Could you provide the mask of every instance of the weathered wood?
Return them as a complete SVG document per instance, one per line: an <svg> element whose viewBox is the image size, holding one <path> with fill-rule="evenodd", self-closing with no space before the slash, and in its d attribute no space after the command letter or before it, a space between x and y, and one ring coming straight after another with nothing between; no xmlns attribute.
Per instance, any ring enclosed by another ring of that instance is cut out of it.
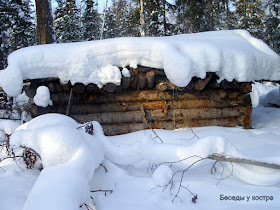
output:
<svg viewBox="0 0 280 210"><path fill-rule="evenodd" d="M86 89L84 84L80 83L76 83L73 87L73 89L74 93L79 94L83 93L85 90Z"/></svg>
<svg viewBox="0 0 280 210"><path fill-rule="evenodd" d="M170 109L178 109L201 108L223 108L237 106L244 106L249 108L244 114L249 114L251 109L249 105L248 107L245 102L241 100L229 101L226 100L216 101L205 99L197 99L199 100L193 99L195 100L181 100L163 101L165 100L159 101L154 101L132 102L119 102L105 103L101 105L99 104L85 104L81 102L77 104L72 105L72 111L71 109L72 114L86 114L104 112L110 112L139 111L141 108L142 104L145 110ZM50 97L54 102L58 102L59 100L57 95Z"/></svg>
<svg viewBox="0 0 280 210"><path fill-rule="evenodd" d="M55 87L53 82L50 82L47 87L48 87L48 88L51 93L54 92L55 92Z"/></svg>
<svg viewBox="0 0 280 210"><path fill-rule="evenodd" d="M128 89L130 85L131 81L131 76L129 77L122 77L121 81L121 85L123 89Z"/></svg>
<svg viewBox="0 0 280 210"><path fill-rule="evenodd" d="M63 90L67 92L70 92L72 87L71 83L70 82L64 83L60 81L60 85L61 85Z"/></svg>
<svg viewBox="0 0 280 210"><path fill-rule="evenodd" d="M112 93L116 91L117 88L115 84L113 83L107 83L104 87L105 89L108 93Z"/></svg>
<svg viewBox="0 0 280 210"><path fill-rule="evenodd" d="M150 128L157 129L164 129L171 130L181 128L195 127L206 126L223 126L232 127L236 126L236 122L237 123L235 118L225 118L223 119L212 119L194 120L183 123L176 123L174 128L174 124L172 121L168 122L155 122L146 124L144 123L133 123L111 124L104 124L102 125L105 135L110 136L115 135L124 134Z"/></svg>
<svg viewBox="0 0 280 210"><path fill-rule="evenodd" d="M208 86L208 87L212 89L216 89L220 88L220 82L219 84L215 78L214 80L212 76L212 79L209 81Z"/></svg>
<svg viewBox="0 0 280 210"><path fill-rule="evenodd" d="M207 73L206 79L200 79L196 82L195 83L194 87L196 90L200 90L200 91L204 89L211 79L212 77L212 73Z"/></svg>
<svg viewBox="0 0 280 210"><path fill-rule="evenodd" d="M241 83L239 86L239 90L243 93L248 93L252 91L252 87L251 83Z"/></svg>
<svg viewBox="0 0 280 210"><path fill-rule="evenodd" d="M59 92L60 93L64 92L64 90L61 84L57 81L55 82L54 83L55 92Z"/></svg>
<svg viewBox="0 0 280 210"><path fill-rule="evenodd" d="M228 100L228 99L232 94L235 97L228 101L232 101L239 104L244 103L245 100L249 100L248 97L244 95L236 96L235 92L232 91L226 92L226 98L221 94L216 90L206 90L199 92L200 91L194 92L187 92L173 91L165 90L167 91L147 90L124 90L120 92L116 92L110 95L105 95L102 92L87 94L85 96L81 94L75 97L73 103L76 104L81 102L86 104L89 103L94 103L98 104L101 103L124 102L129 102L136 101L134 102L149 101L172 100L185 100L183 99L192 100L197 100L202 99L213 100L217 102L224 100ZM68 94L64 93L56 93L60 99L60 103L68 103ZM222 93L225 90L221 90Z"/></svg>
<svg viewBox="0 0 280 210"><path fill-rule="evenodd" d="M97 85L92 83L91 83L87 85L86 88L86 92L89 93L93 93L98 91L99 89Z"/></svg>
<svg viewBox="0 0 280 210"><path fill-rule="evenodd" d="M147 81L146 77L146 73L144 72L139 72L138 75L138 88L140 89L144 89L146 85Z"/></svg>
<svg viewBox="0 0 280 210"><path fill-rule="evenodd" d="M138 70L137 69L131 68L131 81L130 85L132 89L137 89L138 83Z"/></svg>
<svg viewBox="0 0 280 210"><path fill-rule="evenodd" d="M159 91L163 91L167 90L167 86L166 82L160 82L156 85L156 89Z"/></svg>
<svg viewBox="0 0 280 210"><path fill-rule="evenodd" d="M39 84L35 82L31 82L30 86L25 90L26 95L30 98L32 98L36 95L36 91L39 86Z"/></svg>
<svg viewBox="0 0 280 210"><path fill-rule="evenodd" d="M155 75L155 71L154 70L150 70L152 71L148 71L146 74L147 82L147 87L151 89L152 88L154 87Z"/></svg>
<svg viewBox="0 0 280 210"><path fill-rule="evenodd" d="M201 108L179 109L167 110L167 113L163 110L145 110L145 117L148 122L163 121L170 121L174 119L179 122L184 122L192 120L212 119L227 118L231 118L238 117L240 114L245 112L245 108L241 107L233 107L231 108ZM73 118L78 119L82 121L88 121L95 120L103 124L128 123L138 123L143 122L142 120L143 114L141 110L139 111L113 112L97 113L83 115L72 115Z"/></svg>
<svg viewBox="0 0 280 210"><path fill-rule="evenodd" d="M250 115L240 115L242 116L238 116L237 121L238 125L243 126L246 128L250 128L252 120Z"/></svg>

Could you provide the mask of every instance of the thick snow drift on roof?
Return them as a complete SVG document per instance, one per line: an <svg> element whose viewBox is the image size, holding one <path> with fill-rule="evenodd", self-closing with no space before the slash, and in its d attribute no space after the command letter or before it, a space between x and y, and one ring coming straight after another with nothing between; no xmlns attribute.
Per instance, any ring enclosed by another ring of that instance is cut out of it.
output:
<svg viewBox="0 0 280 210"><path fill-rule="evenodd" d="M135 68L139 65L164 69L169 80L174 84L180 87L186 86L194 75L203 79L207 72L216 72L221 79L244 81L251 81L264 79L271 80L280 80L280 57L273 51L262 41L252 37L249 33L243 30L234 30L232 31L221 31L182 35L166 37L122 38L118 38L98 41L94 41L78 43L54 44L35 46L21 49L14 52L8 57L8 67L0 73L0 84L7 93L12 96L18 95L21 91L22 85L24 79L32 79L52 77L58 77L62 82L66 82L70 80L72 84L80 82L86 85L90 83L96 84L100 87L105 84L111 82L116 84L120 84L121 72L115 67L123 67L130 66Z"/></svg>

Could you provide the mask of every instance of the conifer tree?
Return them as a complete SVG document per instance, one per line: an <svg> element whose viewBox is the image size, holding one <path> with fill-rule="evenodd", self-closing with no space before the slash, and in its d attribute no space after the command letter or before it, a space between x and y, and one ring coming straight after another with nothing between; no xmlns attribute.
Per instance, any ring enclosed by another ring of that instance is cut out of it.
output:
<svg viewBox="0 0 280 210"><path fill-rule="evenodd" d="M58 4L58 7L56 8L55 15L54 26L57 39L58 42L71 42L80 41L81 39L81 25L80 10L76 5L76 4L75 0L66 0L66 2L62 0L57 0Z"/></svg>
<svg viewBox="0 0 280 210"><path fill-rule="evenodd" d="M26 47L34 44L36 40L35 37L36 36L35 31L34 19L32 15L31 2L30 0L24 0L26 1L18 0L1 0L0 8L1 14L0 19L2 24L0 24L1 38L2 43L1 47L1 51L3 54L4 61L1 61L2 65L4 62L4 67L7 63L5 58L13 51L18 49L22 47Z"/></svg>
<svg viewBox="0 0 280 210"><path fill-rule="evenodd" d="M258 38L263 39L264 33L264 8L261 0L257 0L251 1L253 0L236 0L235 4L236 10L235 12L238 20L236 28L244 29L248 31L254 36Z"/></svg>
<svg viewBox="0 0 280 210"><path fill-rule="evenodd" d="M268 14L265 23L265 39L264 39L267 43L273 49L279 54L280 54L280 0L272 0L268 2L267 7Z"/></svg>
<svg viewBox="0 0 280 210"><path fill-rule="evenodd" d="M95 3L93 0L86 0L84 1L85 5L85 10L83 14L82 21L83 35L83 39L88 41L89 40L99 39L101 24L101 20L100 16L97 11Z"/></svg>

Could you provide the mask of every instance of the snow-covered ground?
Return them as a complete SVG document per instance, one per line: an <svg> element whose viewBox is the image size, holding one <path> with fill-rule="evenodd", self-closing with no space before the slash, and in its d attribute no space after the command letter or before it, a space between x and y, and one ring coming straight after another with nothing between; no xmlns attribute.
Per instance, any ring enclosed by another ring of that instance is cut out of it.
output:
<svg viewBox="0 0 280 210"><path fill-rule="evenodd" d="M94 135L90 137L81 130L72 128L79 126L76 122L64 116L57 117L45 116L44 120L34 120L19 127L12 135L11 142L16 145L23 145L33 148L40 154L44 168L41 173L38 169L26 170L21 162L17 164L11 159L0 162L0 210L9 210L32 209L48 209L47 205L54 205L56 209L80 209L77 202L84 201L93 208L91 204L91 199L85 200L88 195L87 182L89 180L92 200L98 210L120 209L124 210L185 209L279 209L280 203L280 172L271 169L233 164L217 163L216 168L217 172L212 174L211 169L215 161L205 160L192 167L185 173L180 192L174 200L180 181L180 172L174 178L174 186L165 188L159 186L169 182L173 173L186 168L197 159L188 160L172 165L166 162L171 161L195 154L202 156L210 152L217 152L270 162L280 163L280 108L264 107L265 95L271 90L279 87L267 86L257 83L254 87L253 98L255 102L261 98L259 106L254 109L252 115L254 129L245 130L241 128L209 127L204 127L171 131L163 130L155 130L156 134L151 129L112 137L104 137L97 123L93 123ZM2 123L1 129L8 130L10 124ZM101 166L97 167L104 154L105 156ZM194 195L197 195L196 203L192 202ZM15 123L11 132L15 129ZM81 209L87 209L85 205ZM99 142L103 142L104 147Z"/></svg>

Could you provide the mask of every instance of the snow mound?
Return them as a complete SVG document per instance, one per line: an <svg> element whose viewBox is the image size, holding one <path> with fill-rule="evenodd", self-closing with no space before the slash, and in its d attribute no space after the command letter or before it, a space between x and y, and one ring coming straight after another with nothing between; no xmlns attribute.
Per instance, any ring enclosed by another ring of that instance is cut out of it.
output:
<svg viewBox="0 0 280 210"><path fill-rule="evenodd" d="M34 185L24 205L24 210L34 210L36 209L47 210L51 209L56 210L64 210L77 209L90 199L90 195L89 182L92 177L95 170L104 159L104 147L102 142L97 138L88 134L81 130L77 129L79 124L69 117L58 114L47 114L36 118L27 123L22 125L11 135L10 142L11 145L28 147L36 151L40 156L44 168Z"/></svg>
<svg viewBox="0 0 280 210"><path fill-rule="evenodd" d="M171 179L173 174L172 170L168 166L164 165L160 165L160 166L156 168L156 169L153 173L152 177L153 181L156 186L163 186L168 184Z"/></svg>
<svg viewBox="0 0 280 210"><path fill-rule="evenodd" d="M6 138L6 134L11 135L16 129L20 124L17 122L10 120L8 120L0 119L0 142L5 141L7 137Z"/></svg>
<svg viewBox="0 0 280 210"><path fill-rule="evenodd" d="M193 76L205 78L207 72L216 72L221 80L225 79L229 81L235 79L239 81L270 80L279 80L280 76L280 57L262 41L252 37L249 33L244 30L234 30L230 31L220 31L181 35L166 37L119 38L78 43L73 43L53 44L34 46L17 50L8 56L8 66L5 70L0 72L0 83L4 90L8 95L15 96L21 93L22 86L25 79L33 79L53 77L59 78L63 82L71 81L72 84L79 83L89 84L93 83L101 87L105 84L110 82L119 85L121 80L121 72L117 67L125 67L129 66L135 68L139 65L162 69L164 70L169 80L174 84L180 87L187 86Z"/></svg>
<svg viewBox="0 0 280 210"><path fill-rule="evenodd" d="M42 86L38 87L36 91L36 95L34 97L34 102L37 106L46 107L53 104L51 100L50 99L50 94L49 89L45 86Z"/></svg>
<svg viewBox="0 0 280 210"><path fill-rule="evenodd" d="M266 98L266 104L269 106L280 106L280 95L279 88L272 90L271 91L267 93Z"/></svg>
<svg viewBox="0 0 280 210"><path fill-rule="evenodd" d="M2 130L6 134L10 135L18 128L20 124L17 122L10 120L8 120L0 119L0 130Z"/></svg>

